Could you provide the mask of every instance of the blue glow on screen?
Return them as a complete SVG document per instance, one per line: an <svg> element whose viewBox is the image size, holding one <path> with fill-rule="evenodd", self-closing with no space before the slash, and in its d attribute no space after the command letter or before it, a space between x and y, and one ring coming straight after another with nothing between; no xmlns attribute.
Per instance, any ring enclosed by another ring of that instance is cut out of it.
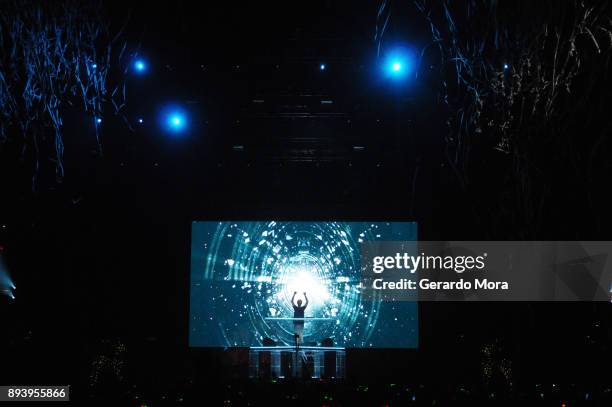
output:
<svg viewBox="0 0 612 407"><path fill-rule="evenodd" d="M192 222L190 347L238 347L261 346L264 338L271 338L280 345L292 345L294 340L292 297L297 292L296 299L303 299L303 292L307 293L309 304L305 312L304 343L321 343L322 339L331 338L336 346L355 348L416 348L418 344L418 325L417 302L404 302L366 301L359 286L360 274L360 243L367 241L417 241L417 225L413 222L354 222L225 221L221 222Z"/></svg>

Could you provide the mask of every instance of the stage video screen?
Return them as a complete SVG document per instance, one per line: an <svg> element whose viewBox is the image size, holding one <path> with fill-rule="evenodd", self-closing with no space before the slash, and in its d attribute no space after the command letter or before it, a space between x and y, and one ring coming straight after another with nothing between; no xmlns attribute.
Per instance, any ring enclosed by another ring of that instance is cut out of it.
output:
<svg viewBox="0 0 612 407"><path fill-rule="evenodd" d="M364 300L360 286L360 243L370 241L417 241L417 224L413 222L315 222L273 221L208 222L196 221L192 225L190 330L190 347L250 347L270 344L292 346L298 341L305 345L318 345L326 343L349 348L416 348L418 344L418 325L417 302L387 302L375 299Z"/></svg>

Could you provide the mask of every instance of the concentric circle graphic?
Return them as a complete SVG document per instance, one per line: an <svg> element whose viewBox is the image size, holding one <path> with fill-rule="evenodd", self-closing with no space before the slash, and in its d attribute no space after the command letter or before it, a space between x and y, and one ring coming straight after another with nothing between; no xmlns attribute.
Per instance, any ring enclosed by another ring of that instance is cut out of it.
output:
<svg viewBox="0 0 612 407"><path fill-rule="evenodd" d="M191 246L190 346L207 347L251 347L271 344L291 346L295 344L295 332L301 332L304 346L317 346L330 341L336 346L351 348L415 348L418 344L418 304L410 301L383 301L380 295L366 298L360 285L361 275L361 242L417 241L417 226L415 222L257 221L194 221L192 225ZM297 320L292 301L307 305L303 319Z"/></svg>
<svg viewBox="0 0 612 407"><path fill-rule="evenodd" d="M329 337L336 343L354 342L357 346L367 346L378 316L380 300L362 302L359 284L359 241L374 240L378 227L375 223L361 231L351 231L348 225L335 222L272 222L244 222L236 223L220 222L211 240L205 267L205 279L223 281L231 287L212 300L219 312L229 312L235 317L226 321L219 318L218 325L228 346L240 346L236 330L244 326L243 321L247 320L252 333L242 332L246 337L253 333L259 341L269 338L283 344L293 344L294 337L292 297L296 293L295 300L309 301L305 312L304 343L318 343ZM236 323L236 317L242 322Z"/></svg>

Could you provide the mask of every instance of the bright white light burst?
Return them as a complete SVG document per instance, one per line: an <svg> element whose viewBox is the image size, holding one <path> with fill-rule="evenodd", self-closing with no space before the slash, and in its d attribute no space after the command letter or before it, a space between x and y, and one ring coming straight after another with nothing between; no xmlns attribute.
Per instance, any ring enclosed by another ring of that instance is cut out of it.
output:
<svg viewBox="0 0 612 407"><path fill-rule="evenodd" d="M306 316L322 317L321 312L325 309L328 302L332 300L333 293L330 292L331 286L319 264L311 257L307 255L305 256L297 256L291 259L282 271L279 283L281 286L277 294L280 300L287 303L289 309L291 309L290 302L294 292L298 292L294 301L300 300L305 301L303 292L306 292L309 300L309 304L306 310Z"/></svg>
<svg viewBox="0 0 612 407"><path fill-rule="evenodd" d="M326 301L331 297L327 287L324 283L321 278L318 278L316 271L305 269L295 268L292 270L288 270L288 277L284 284L283 293L285 296L292 297L294 292L297 292L296 299L304 299L303 293L306 292L311 305L314 303L321 303Z"/></svg>

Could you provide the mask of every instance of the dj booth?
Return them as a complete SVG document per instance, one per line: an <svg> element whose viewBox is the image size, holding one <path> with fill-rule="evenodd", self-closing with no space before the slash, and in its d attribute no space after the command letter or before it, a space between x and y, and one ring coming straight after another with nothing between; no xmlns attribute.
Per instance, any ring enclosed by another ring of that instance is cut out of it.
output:
<svg viewBox="0 0 612 407"><path fill-rule="evenodd" d="M300 378L344 379L345 375L345 348L341 347L313 346L258 346L249 348L249 378L269 379Z"/></svg>

